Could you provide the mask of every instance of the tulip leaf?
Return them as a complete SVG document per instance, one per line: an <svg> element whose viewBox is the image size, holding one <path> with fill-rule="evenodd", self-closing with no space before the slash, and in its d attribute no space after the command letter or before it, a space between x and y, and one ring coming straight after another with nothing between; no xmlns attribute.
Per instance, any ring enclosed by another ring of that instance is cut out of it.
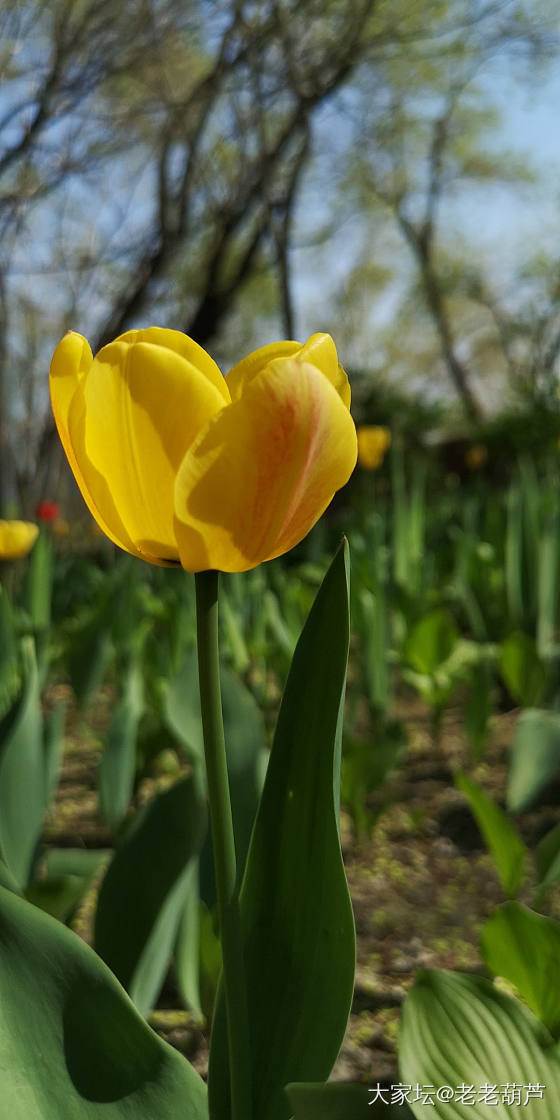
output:
<svg viewBox="0 0 560 1120"><path fill-rule="evenodd" d="M100 807L104 817L112 830L116 830L125 816L128 809L134 785L136 770L136 747L138 727L144 709L142 673L137 660L134 656L130 662L125 675L122 697L113 714L99 768L99 789Z"/></svg>
<svg viewBox="0 0 560 1120"><path fill-rule="evenodd" d="M183 746L193 763L200 763L204 758L204 747L202 731L198 674L198 666L196 650L192 649L184 657L179 670L174 678L169 684L164 697L163 716L166 726Z"/></svg>
<svg viewBox="0 0 560 1120"><path fill-rule="evenodd" d="M560 923L536 913L521 904L511 901L496 910L483 927L481 937L481 949L483 958L488 967L495 975L503 977L512 983L537 1017L544 1023L556 1038L560 1033Z"/></svg>
<svg viewBox="0 0 560 1120"><path fill-rule="evenodd" d="M27 637L22 644L25 679L22 693L0 724L0 854L16 882L24 888L29 876L37 842L40 834L45 803L45 765L43 749L38 675L33 640Z"/></svg>
<svg viewBox="0 0 560 1120"><path fill-rule="evenodd" d="M155 1004L169 964L188 890L191 866L198 854L206 827L206 804L192 775L154 797L138 814L129 831L118 848L101 886L95 921L94 947L127 990L142 1013L147 1014Z"/></svg>
<svg viewBox="0 0 560 1120"><path fill-rule="evenodd" d="M496 867L504 893L511 897L517 894L524 879L527 850L513 822L507 815L474 781L463 774L457 774L455 780L457 786L467 798L473 815L480 829Z"/></svg>
<svg viewBox="0 0 560 1120"><path fill-rule="evenodd" d="M346 1027L352 996L355 958L354 925L339 840L339 777L343 703L349 637L347 544L337 553L319 591L295 651L277 723L273 746L248 856L241 896L241 909L253 1070L254 1120L287 1120L291 1112L283 1086L292 1081L325 1081L335 1061ZM212 1120L230 1120L228 1061L223 993L219 991L211 1042L209 1076L209 1097Z"/></svg>
<svg viewBox="0 0 560 1120"><path fill-rule="evenodd" d="M184 1117L188 1120L208 1120L206 1090L202 1081L189 1064L146 1025L110 971L87 945L60 923L0 887L0 1008L0 1096L3 1114L11 1120L104 1120L152 1120L156 1117Z"/></svg>
<svg viewBox="0 0 560 1120"><path fill-rule="evenodd" d="M427 1113L441 1120L467 1120L471 1115L481 1120L520 1116L527 1120L555 1120L560 1114L560 1060L557 1047L545 1027L517 1001L505 995L484 979L441 971L421 971L404 1005L399 1039L400 1073L402 1082L414 1087L409 1106L417 1120L425 1120ZM414 1101L415 1086L433 1088L431 1104L421 1098ZM437 1095L440 1089L448 1094L447 1100ZM515 1101L516 1085L522 1099Z"/></svg>
<svg viewBox="0 0 560 1120"><path fill-rule="evenodd" d="M66 708L66 701L61 701L56 704L45 721L43 738L45 773L45 805L48 806L55 794L59 779L64 748L64 739Z"/></svg>
<svg viewBox="0 0 560 1120"><path fill-rule="evenodd" d="M507 793L507 807L512 812L523 812L530 806L549 781L560 771L560 712L536 709L526 709L520 716L517 723L512 748Z"/></svg>
<svg viewBox="0 0 560 1120"><path fill-rule="evenodd" d="M537 846L534 853L534 859L537 872L539 890L544 893L553 885L560 880L560 824L558 824L544 836Z"/></svg>
<svg viewBox="0 0 560 1120"><path fill-rule="evenodd" d="M327 1084L291 1084L285 1088L292 1108L293 1120L398 1120L410 1120L413 1114L406 1104L391 1103L391 1089L379 1090L379 1097L375 1099L377 1090L370 1089L362 1085L347 1083L331 1083Z"/></svg>
<svg viewBox="0 0 560 1120"><path fill-rule="evenodd" d="M199 875L198 861L192 860L189 865L184 884L183 908L178 924L173 954L174 968L180 993L184 1003L200 1020L203 1014L201 1005L200 984L200 920Z"/></svg>

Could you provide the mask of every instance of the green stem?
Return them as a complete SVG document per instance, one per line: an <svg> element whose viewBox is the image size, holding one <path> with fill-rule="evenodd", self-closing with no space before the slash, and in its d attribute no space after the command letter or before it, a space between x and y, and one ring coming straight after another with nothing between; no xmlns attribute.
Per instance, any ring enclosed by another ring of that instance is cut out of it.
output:
<svg viewBox="0 0 560 1120"><path fill-rule="evenodd" d="M231 1120L252 1120L252 1087L248 1015L238 895L235 849L225 747L220 684L218 630L218 574L215 570L196 573L197 642L198 646L199 680L216 887L223 962L223 985L226 1005L231 1093Z"/></svg>

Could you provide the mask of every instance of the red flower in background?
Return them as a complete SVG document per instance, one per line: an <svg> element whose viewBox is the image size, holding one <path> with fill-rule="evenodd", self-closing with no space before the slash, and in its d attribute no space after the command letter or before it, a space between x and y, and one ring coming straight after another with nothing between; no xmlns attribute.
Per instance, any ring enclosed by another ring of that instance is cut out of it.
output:
<svg viewBox="0 0 560 1120"><path fill-rule="evenodd" d="M36 509L36 515L38 519L46 523L50 523L58 518L60 511L59 505L54 502L48 500L44 500L39 503Z"/></svg>

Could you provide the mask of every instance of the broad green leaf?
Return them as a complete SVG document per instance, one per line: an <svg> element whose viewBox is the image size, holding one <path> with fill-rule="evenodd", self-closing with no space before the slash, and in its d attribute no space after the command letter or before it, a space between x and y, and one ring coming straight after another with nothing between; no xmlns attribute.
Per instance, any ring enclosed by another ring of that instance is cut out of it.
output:
<svg viewBox="0 0 560 1120"><path fill-rule="evenodd" d="M534 640L521 631L515 631L506 638L500 647L499 666L502 677L513 699L525 707L538 705L544 694L546 682L546 670L539 656Z"/></svg>
<svg viewBox="0 0 560 1120"><path fill-rule="evenodd" d="M438 608L427 615L418 622L409 633L404 646L403 657L418 673L431 675L450 657L460 637L459 633L451 616L446 610Z"/></svg>
<svg viewBox="0 0 560 1120"><path fill-rule="evenodd" d="M291 1115L283 1086L292 1081L324 1081L328 1077L343 1039L352 997L355 954L353 919L341 855L338 825L340 751L343 701L349 638L347 545L337 553L319 591L295 651L279 715L262 797L254 828L241 895L241 906L254 1080L254 1120L286 1120ZM210 1050L209 1090L213 1120L230 1120L229 1081L223 994L219 993Z"/></svg>
<svg viewBox="0 0 560 1120"><path fill-rule="evenodd" d="M188 1063L146 1025L108 968L74 933L33 906L0 888L0 1095L3 1115L10 1120L152 1120L156 1117L208 1120L206 1092L203 1082Z"/></svg>
<svg viewBox="0 0 560 1120"><path fill-rule="evenodd" d="M347 1083L330 1083L328 1084L292 1084L287 1086L286 1090L293 1113L293 1120L398 1120L409 1120L413 1115L407 1104L391 1104L391 1090L381 1090L377 1100L374 1099L377 1091L375 1086L372 1090L365 1086Z"/></svg>
<svg viewBox="0 0 560 1120"><path fill-rule="evenodd" d="M504 1120L522 1116L526 1120L556 1120L560 1114L560 1062L557 1048L547 1030L521 1004L500 992L484 979L441 971L419 972L415 985L404 1004L399 1041L400 1078L407 1084L434 1087L434 1105L426 1107L421 1101L410 1104L416 1120L425 1120L427 1114L440 1120ZM503 1095L516 1084L521 1088L521 1104L502 1104ZM542 1086L542 1097L529 1098L525 1104L524 1086ZM495 1090L496 1103L486 1103L478 1092L485 1087ZM453 1091L453 1100L437 1100L437 1091L445 1087ZM474 1089L474 1097L469 1104L467 1090Z"/></svg>
<svg viewBox="0 0 560 1120"><path fill-rule="evenodd" d="M102 883L95 920L94 947L133 997L138 1009L147 1014L157 998L169 964L187 891L190 865L196 859L206 826L206 807L193 777L189 776L153 798L139 813L118 849Z"/></svg>
<svg viewBox="0 0 560 1120"><path fill-rule="evenodd" d="M525 876L526 848L513 822L506 814L474 781L463 774L458 774L455 780L457 786L468 799L471 810L480 829L498 872L504 893L509 896L516 896Z"/></svg>
<svg viewBox="0 0 560 1120"><path fill-rule="evenodd" d="M101 812L112 830L116 830L127 813L133 789L136 770L136 746L138 727L144 708L142 669L134 656L128 665L123 684L123 694L113 714L99 768L99 795Z"/></svg>
<svg viewBox="0 0 560 1120"><path fill-rule="evenodd" d="M483 927L481 935L481 951L486 964L493 973L511 982L535 1014L548 1028L556 1038L560 1032L560 924L531 910L516 902L509 902L496 910Z"/></svg>
<svg viewBox="0 0 560 1120"><path fill-rule="evenodd" d="M36 846L40 834L45 803L45 764L43 750L39 688L33 641L29 636L22 644L25 678L23 692L0 725L0 854L18 885L24 887L29 876Z"/></svg>
<svg viewBox="0 0 560 1120"><path fill-rule="evenodd" d="M560 880L560 823L542 838L534 852L534 859L537 872L539 889L544 892Z"/></svg>
<svg viewBox="0 0 560 1120"><path fill-rule="evenodd" d="M516 813L526 810L533 802L546 785L560 770L560 713L536 709L528 709L521 713L517 723L512 746L510 767L509 771L506 803L509 810Z"/></svg>

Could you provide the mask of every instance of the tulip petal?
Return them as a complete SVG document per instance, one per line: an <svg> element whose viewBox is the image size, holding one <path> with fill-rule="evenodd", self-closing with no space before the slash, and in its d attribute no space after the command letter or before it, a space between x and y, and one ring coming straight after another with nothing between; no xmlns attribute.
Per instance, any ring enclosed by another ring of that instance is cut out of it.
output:
<svg viewBox="0 0 560 1120"><path fill-rule="evenodd" d="M224 394L214 380L175 350L140 338L161 333L153 328L145 332L132 332L103 348L92 362L86 378L81 381L71 401L68 424L76 459L93 503L118 543L132 542L133 550L151 561L178 562L178 552L173 529L173 492L176 472L187 450L210 418L225 406ZM180 333L161 331L163 335Z"/></svg>
<svg viewBox="0 0 560 1120"><path fill-rule="evenodd" d="M69 331L55 349L50 368L50 390L52 409L60 439L81 494L92 515L108 538L115 544L134 555L139 554L120 520L111 498L108 486L103 505L106 512L112 505L110 517L111 528L94 501L84 477L74 450L69 427L69 414L73 399L93 361L92 351L86 339L76 332Z"/></svg>
<svg viewBox="0 0 560 1120"><path fill-rule="evenodd" d="M349 383L343 367L339 364L335 345L330 335L322 333L318 333L311 336L304 345L291 341L274 343L261 348L251 353L229 371L226 380L233 400L238 400L252 380L272 361L278 358L294 357L314 365L330 380L346 407L350 407L351 395Z"/></svg>
<svg viewBox="0 0 560 1120"><path fill-rule="evenodd" d="M357 452L355 428L350 415L331 383L316 366L285 357L271 362L245 386L241 398L212 419L185 456L178 473L175 488L175 531L182 565L191 572L213 568L225 571L243 571L289 550L303 538L320 517L336 491L346 483L355 465Z"/></svg>
<svg viewBox="0 0 560 1120"><path fill-rule="evenodd" d="M152 327L143 329L127 331L116 340L130 344L137 342L147 342L175 352L185 359L199 370L218 390L223 397L225 403L230 403L230 392L224 377L217 365L208 353L198 344L183 332L167 328Z"/></svg>

